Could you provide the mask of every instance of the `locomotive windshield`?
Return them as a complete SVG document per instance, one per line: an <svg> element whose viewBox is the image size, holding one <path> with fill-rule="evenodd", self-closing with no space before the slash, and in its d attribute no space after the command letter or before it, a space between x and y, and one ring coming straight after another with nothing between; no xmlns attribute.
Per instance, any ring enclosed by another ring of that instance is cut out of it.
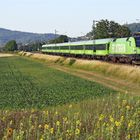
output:
<svg viewBox="0 0 140 140"><path fill-rule="evenodd" d="M140 47L140 37L135 37L136 43L136 47Z"/></svg>

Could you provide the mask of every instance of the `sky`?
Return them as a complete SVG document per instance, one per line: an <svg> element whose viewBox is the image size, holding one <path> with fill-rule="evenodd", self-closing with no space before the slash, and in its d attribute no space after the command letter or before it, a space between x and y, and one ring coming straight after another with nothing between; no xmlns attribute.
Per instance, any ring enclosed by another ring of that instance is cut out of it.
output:
<svg viewBox="0 0 140 140"><path fill-rule="evenodd" d="M102 19L105 19L112 20L121 24L128 23L136 22L140 22L140 4L140 0L0 0L0 28L6 28L8 29L22 31L38 33L54 33L56 28L58 34L64 34L73 37L82 36L91 31L93 19L98 21Z"/></svg>

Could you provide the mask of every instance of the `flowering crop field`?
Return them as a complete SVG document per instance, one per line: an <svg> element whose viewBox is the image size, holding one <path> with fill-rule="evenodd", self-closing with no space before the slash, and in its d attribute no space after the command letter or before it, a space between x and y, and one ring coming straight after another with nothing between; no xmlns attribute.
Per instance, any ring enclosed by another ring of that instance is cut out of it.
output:
<svg viewBox="0 0 140 140"><path fill-rule="evenodd" d="M23 57L11 57L9 58L0 58L0 128L0 139L5 140L140 140L140 98L120 93L117 92L102 86L96 83L84 80L47 67L44 63Z"/></svg>
<svg viewBox="0 0 140 140"><path fill-rule="evenodd" d="M110 95L110 96L97 99L86 100L79 103L74 103L61 106L51 107L41 110L30 109L32 110L23 109L18 111L0 110L0 137L4 140L63 140L140 140L140 102L139 98L135 97L131 97L123 96L118 94L116 95Z"/></svg>

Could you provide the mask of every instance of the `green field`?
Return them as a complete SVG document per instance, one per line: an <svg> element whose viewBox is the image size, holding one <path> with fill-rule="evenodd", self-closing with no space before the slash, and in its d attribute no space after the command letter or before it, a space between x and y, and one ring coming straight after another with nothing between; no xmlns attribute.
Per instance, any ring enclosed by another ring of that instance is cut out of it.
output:
<svg viewBox="0 0 140 140"><path fill-rule="evenodd" d="M95 83L78 78L70 75L48 67L44 64L40 62L26 58L20 57L12 57L8 58L0 58L0 108L5 108L9 109L16 108L44 108L50 105L56 105L68 103L86 99L100 96L104 95L107 96L111 93L116 93L116 92L110 89L104 87L96 83Z"/></svg>
<svg viewBox="0 0 140 140"><path fill-rule="evenodd" d="M50 64L29 58L25 57L17 57L0 58L0 139L5 140L140 140L140 98L116 92L99 84L82 79L56 70L49 67Z"/></svg>

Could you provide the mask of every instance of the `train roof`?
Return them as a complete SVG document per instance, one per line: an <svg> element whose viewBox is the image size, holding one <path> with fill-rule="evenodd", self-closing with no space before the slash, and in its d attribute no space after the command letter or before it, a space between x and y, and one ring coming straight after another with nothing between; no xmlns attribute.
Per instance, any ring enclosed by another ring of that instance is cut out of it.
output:
<svg viewBox="0 0 140 140"><path fill-rule="evenodd" d="M93 43L98 44L106 44L113 40L113 38L108 38L110 39L99 39L93 40L83 41L71 42L63 43L49 44L44 45L41 47L49 47L62 46L73 46L77 45L75 46L86 45L92 45Z"/></svg>

